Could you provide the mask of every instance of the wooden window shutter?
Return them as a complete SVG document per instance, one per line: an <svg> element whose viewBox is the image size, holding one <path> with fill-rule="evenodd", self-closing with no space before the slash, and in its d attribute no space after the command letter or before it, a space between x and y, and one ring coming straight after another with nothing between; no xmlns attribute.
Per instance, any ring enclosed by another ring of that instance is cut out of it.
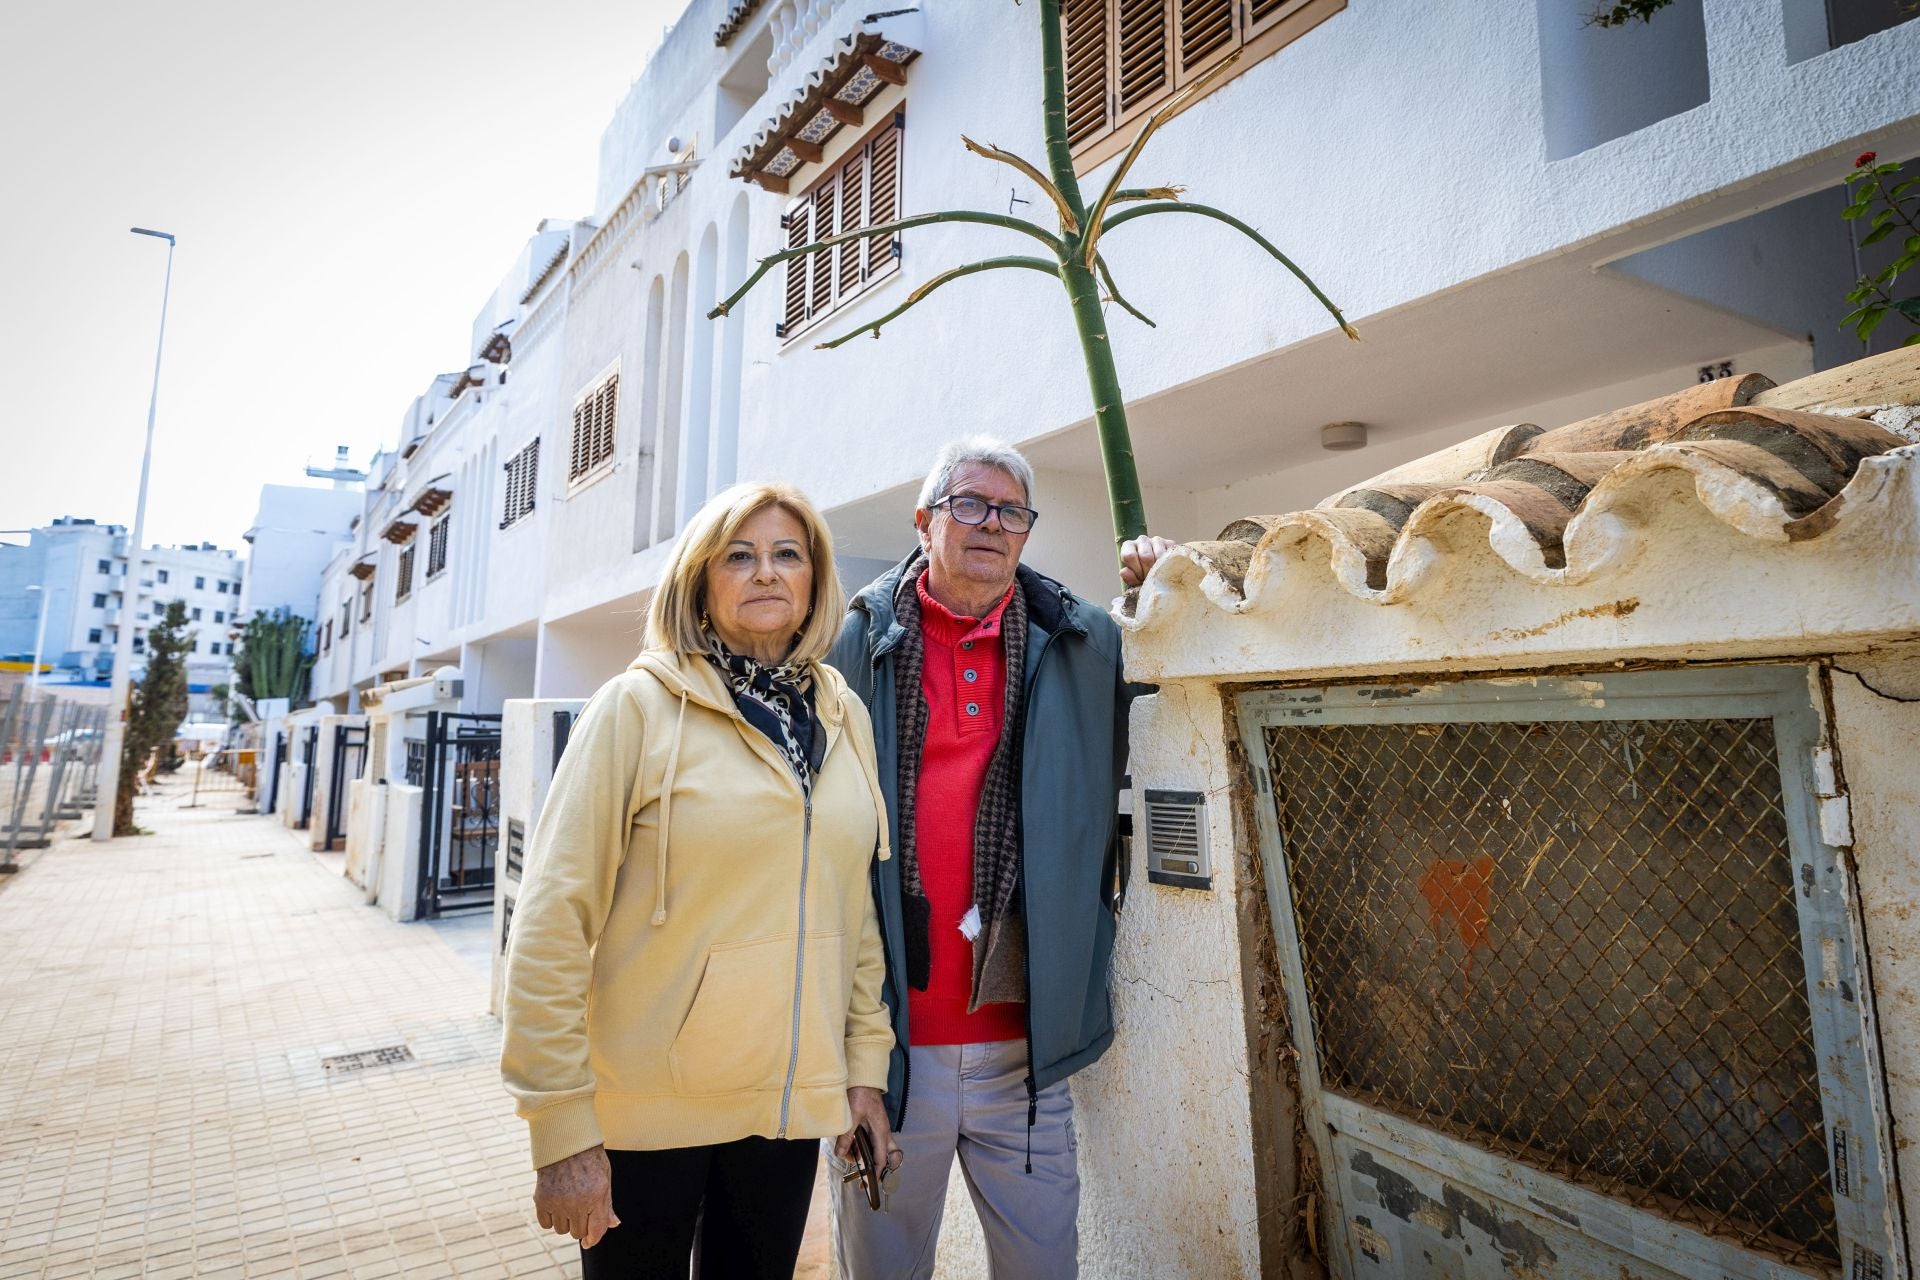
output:
<svg viewBox="0 0 1920 1280"><path fill-rule="evenodd" d="M822 249L808 255L811 260L809 271L809 315L821 315L833 307L832 249ZM836 227L837 184L828 180L812 194L814 239L823 239L833 234Z"/></svg>
<svg viewBox="0 0 1920 1280"><path fill-rule="evenodd" d="M869 145L865 167L868 178L867 226L879 225L896 220L901 216L900 183L902 126L896 125L881 131ZM877 236L865 240L866 278L872 280L894 269L897 263L894 253L894 236Z"/></svg>
<svg viewBox="0 0 1920 1280"><path fill-rule="evenodd" d="M872 147L868 145L857 150L848 157L838 179L839 232L851 231L872 224L864 219L866 211L866 184ZM862 266L867 247L863 240L851 240L836 247L836 286L838 295L843 298L858 290L863 278ZM830 181L827 186L837 185Z"/></svg>
<svg viewBox="0 0 1920 1280"><path fill-rule="evenodd" d="M1114 71L1114 124L1121 124L1157 101L1169 88L1172 81L1172 8L1179 0L1115 0L1116 17L1113 45Z"/></svg>
<svg viewBox="0 0 1920 1280"><path fill-rule="evenodd" d="M595 390L593 401L593 428L588 450L588 465L590 469L598 465L602 457L602 446L607 434L607 398L605 385Z"/></svg>
<svg viewBox="0 0 1920 1280"><path fill-rule="evenodd" d="M809 261L807 256L787 260L785 304L781 329L782 335L793 335L805 324L808 312L807 304L808 298L807 280ZM789 209L786 219L786 248L796 248L810 242L812 200L803 198Z"/></svg>
<svg viewBox="0 0 1920 1280"><path fill-rule="evenodd" d="M1246 9L1243 24L1244 36L1249 37L1272 25L1301 7L1302 0L1245 0Z"/></svg>
<svg viewBox="0 0 1920 1280"><path fill-rule="evenodd" d="M1068 143L1075 146L1110 129L1111 93L1109 71L1109 9L1114 0L1064 0L1062 14Z"/></svg>
<svg viewBox="0 0 1920 1280"><path fill-rule="evenodd" d="M1176 85L1185 85L1238 45L1237 16L1238 0L1177 0Z"/></svg>
<svg viewBox="0 0 1920 1280"><path fill-rule="evenodd" d="M600 392L599 434L597 438L593 462L597 465L611 459L615 451L615 429L617 418L618 384L619 379L617 373L608 378Z"/></svg>
<svg viewBox="0 0 1920 1280"><path fill-rule="evenodd" d="M587 468L586 462L590 424L591 396L577 403L574 409L569 464L569 480L577 479Z"/></svg>

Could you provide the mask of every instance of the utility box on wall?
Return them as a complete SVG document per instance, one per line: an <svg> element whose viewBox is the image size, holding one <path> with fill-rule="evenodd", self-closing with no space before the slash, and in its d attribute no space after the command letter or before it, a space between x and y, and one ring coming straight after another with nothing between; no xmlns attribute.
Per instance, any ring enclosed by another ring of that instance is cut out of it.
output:
<svg viewBox="0 0 1920 1280"><path fill-rule="evenodd" d="M1212 868L1206 830L1205 796L1202 792L1147 789L1144 794L1148 880L1153 883L1206 891L1212 887Z"/></svg>
<svg viewBox="0 0 1920 1280"><path fill-rule="evenodd" d="M514 699L503 705L499 810L502 830L494 889L493 969L489 1009L498 1016L507 948L530 841L553 776L566 745L573 721L585 704L584 699Z"/></svg>

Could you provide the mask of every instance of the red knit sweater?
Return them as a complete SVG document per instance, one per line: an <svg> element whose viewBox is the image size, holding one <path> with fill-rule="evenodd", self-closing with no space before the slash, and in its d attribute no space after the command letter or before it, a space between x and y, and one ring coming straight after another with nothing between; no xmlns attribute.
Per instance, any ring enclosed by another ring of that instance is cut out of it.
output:
<svg viewBox="0 0 1920 1280"><path fill-rule="evenodd" d="M1005 662L1000 629L1007 596L983 619L956 617L927 592L924 573L918 586L925 651L921 683L930 713L916 790L915 845L922 881L930 906L930 978L927 991L908 990L912 1041L924 1045L979 1043L1025 1038L1025 1009L1022 1003L987 1004L968 1014L972 977L972 945L958 928L973 901L973 848L977 813L988 763L999 739L1004 714Z"/></svg>

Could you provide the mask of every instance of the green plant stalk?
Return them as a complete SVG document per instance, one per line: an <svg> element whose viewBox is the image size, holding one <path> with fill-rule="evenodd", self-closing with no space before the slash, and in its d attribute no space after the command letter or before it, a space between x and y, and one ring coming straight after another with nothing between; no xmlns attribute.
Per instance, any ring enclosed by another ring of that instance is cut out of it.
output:
<svg viewBox="0 0 1920 1280"><path fill-rule="evenodd" d="M1082 230L1062 245L1060 277L1067 292L1080 341L1106 479L1116 550L1128 540L1147 535L1148 526L1121 388L1093 264L1083 261L1085 238L1098 233L1088 222L1067 136L1063 30L1059 0L1041 0L1037 6L1041 23L1044 127L1048 165L1053 181L1077 216Z"/></svg>
<svg viewBox="0 0 1920 1280"><path fill-rule="evenodd" d="M761 259L746 280L707 314L710 319L727 315L775 265L844 243L938 223L972 223L1001 227L1041 241L1054 253L1058 268L1038 258L1003 257L971 264L934 276L888 314L817 346L832 349L861 333L878 331L945 283L976 272L1005 267L1033 268L1057 275L1065 286L1081 345L1108 488L1116 545L1147 534L1148 528L1122 393L1107 327L1100 286L1105 285L1107 298L1150 327L1154 322L1122 296L1097 243L1103 232L1150 213L1182 211L1213 218L1242 231L1296 276L1329 311L1349 338L1359 338L1328 297L1289 259L1249 225L1221 211L1180 201L1183 187L1120 188L1128 168L1178 100L1201 90L1230 65L1236 54L1218 64L1150 117L1104 188L1093 218L1089 217L1074 168L1067 127L1064 43L1060 0L1036 0L1041 24L1044 132L1051 190L1030 163L998 148L963 140L970 151L1011 166L1037 181L1062 215L1062 234L1057 235L1021 218L979 211L953 210L910 216L880 226L858 229L782 250ZM1105 211L1118 202L1137 206L1109 216Z"/></svg>
<svg viewBox="0 0 1920 1280"><path fill-rule="evenodd" d="M1048 168L1054 183L1076 215L1084 234L1086 226L1085 210L1068 138L1065 82L1064 39L1059 0L1040 0L1038 7L1041 25L1043 88L1043 122Z"/></svg>
<svg viewBox="0 0 1920 1280"><path fill-rule="evenodd" d="M1067 290L1081 343L1109 496L1116 549L1129 540L1147 535L1148 528L1125 409L1095 273L1075 259L1061 263L1061 276Z"/></svg>

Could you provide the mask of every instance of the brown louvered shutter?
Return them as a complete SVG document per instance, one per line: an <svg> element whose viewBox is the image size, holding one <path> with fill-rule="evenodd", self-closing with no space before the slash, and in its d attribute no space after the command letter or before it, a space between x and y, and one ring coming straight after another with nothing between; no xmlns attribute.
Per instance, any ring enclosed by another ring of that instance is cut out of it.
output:
<svg viewBox="0 0 1920 1280"><path fill-rule="evenodd" d="M583 399L575 405L573 417L568 475L569 481L577 479L586 469L591 406L591 397Z"/></svg>
<svg viewBox="0 0 1920 1280"><path fill-rule="evenodd" d="M809 257L801 256L787 260L786 267L785 305L781 329L782 335L791 336L803 326L807 318L808 289L807 284ZM810 242L812 200L807 198L795 203L788 211L786 218L787 248L796 248Z"/></svg>
<svg viewBox="0 0 1920 1280"><path fill-rule="evenodd" d="M615 451L615 427L617 419L618 373L610 377L601 389L599 398L601 402L594 462L596 466L611 459Z"/></svg>
<svg viewBox="0 0 1920 1280"><path fill-rule="evenodd" d="M1062 14L1068 143L1075 145L1107 131L1110 126L1111 93L1109 71L1109 9L1115 0L1064 0Z"/></svg>
<svg viewBox="0 0 1920 1280"><path fill-rule="evenodd" d="M1172 79L1172 8L1179 0L1116 0L1117 20L1114 33L1115 99L1114 124L1119 125L1154 104L1168 90Z"/></svg>
<svg viewBox="0 0 1920 1280"><path fill-rule="evenodd" d="M1246 6L1243 29L1246 37L1250 37L1301 7L1303 0L1245 0Z"/></svg>
<svg viewBox="0 0 1920 1280"><path fill-rule="evenodd" d="M874 224L863 219L866 212L866 185L871 149L870 145L857 149L847 157L838 179L827 183L822 187L838 186L839 232L850 231ZM863 277L862 265L867 242L855 238L835 248L838 297L845 298L860 289Z"/></svg>
<svg viewBox="0 0 1920 1280"><path fill-rule="evenodd" d="M592 467L596 428L597 394L589 393L583 401L581 408L581 437L579 451L578 474L584 476Z"/></svg>
<svg viewBox="0 0 1920 1280"><path fill-rule="evenodd" d="M1237 0L1177 0L1176 85L1184 85L1203 72L1239 43L1236 20Z"/></svg>
<svg viewBox="0 0 1920 1280"><path fill-rule="evenodd" d="M824 314L833 307L832 249L822 249L810 255L808 308L810 316ZM833 234L836 227L837 185L829 180L812 194L814 237L817 241Z"/></svg>
<svg viewBox="0 0 1920 1280"><path fill-rule="evenodd" d="M902 126L896 124L881 131L869 145L866 166L868 174L867 226L879 225L896 220L901 216L900 183ZM865 240L866 279L871 281L894 270L898 263L893 248L895 236L876 236Z"/></svg>

